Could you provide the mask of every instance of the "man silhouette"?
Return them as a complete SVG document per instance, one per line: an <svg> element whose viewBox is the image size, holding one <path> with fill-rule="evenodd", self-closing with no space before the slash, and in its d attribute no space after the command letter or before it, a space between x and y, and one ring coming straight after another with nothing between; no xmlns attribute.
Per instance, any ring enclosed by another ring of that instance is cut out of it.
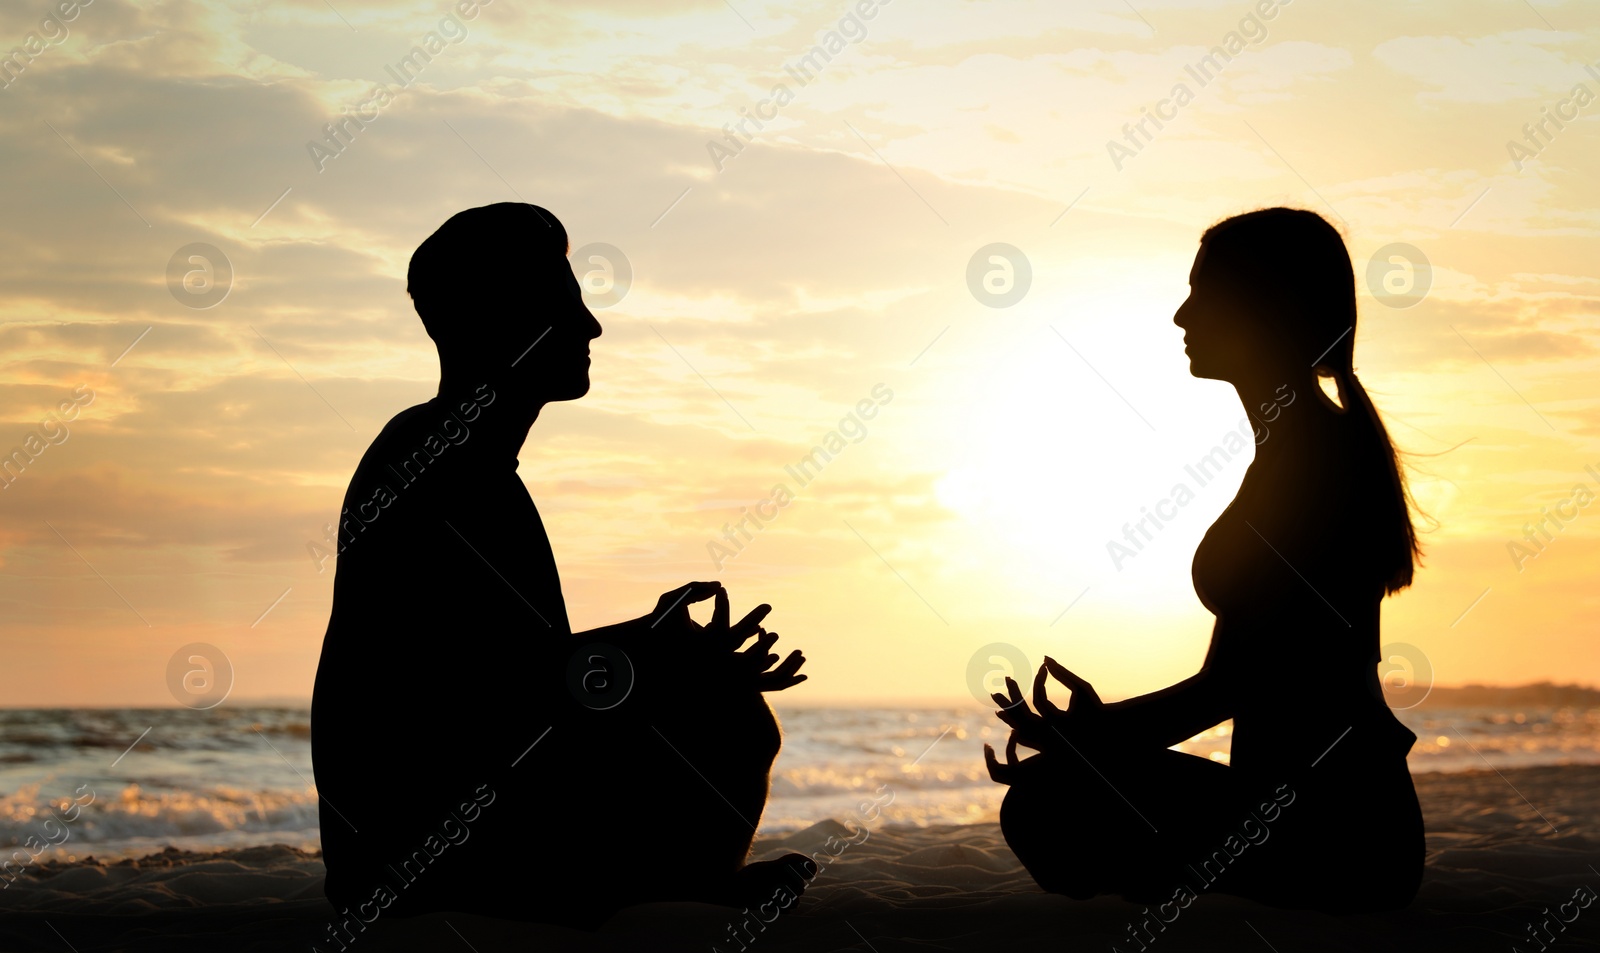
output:
<svg viewBox="0 0 1600 953"><path fill-rule="evenodd" d="M534 205L503 203L459 212L422 243L411 260L407 288L441 359L439 396L395 415L365 453L344 497L332 612L320 659L312 704L312 746L329 898L343 919L336 936L377 919L448 909L593 927L624 905L655 900L694 900L741 905L769 900L778 889L795 896L814 867L796 854L768 864L744 864L766 797L779 729L761 694L802 682L799 651L777 666L763 606L730 625L727 594L717 582L695 582L663 595L651 615L575 636L570 629L552 549L534 503L517 473L519 450L544 404L581 397L589 390L589 343L602 333L567 262L568 238L556 216ZM713 621L703 628L689 617L688 604L714 598ZM639 857L638 844L671 835L673 849Z"/></svg>

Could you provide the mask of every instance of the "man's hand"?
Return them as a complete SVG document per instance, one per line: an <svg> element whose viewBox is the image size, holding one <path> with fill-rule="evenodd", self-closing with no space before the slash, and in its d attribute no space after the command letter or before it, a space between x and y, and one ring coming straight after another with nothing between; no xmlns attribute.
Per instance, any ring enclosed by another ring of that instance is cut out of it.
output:
<svg viewBox="0 0 1600 953"><path fill-rule="evenodd" d="M796 674L806 658L796 649L774 670L780 656L769 653L779 634L764 629L760 624L773 609L769 604L759 605L736 623L730 624L730 605L727 590L718 582L692 582L661 595L649 628L667 627L683 629L703 639L703 644L713 650L732 651L739 671L748 673L759 692L784 690L807 679L806 675ZM712 619L708 625L702 627L690 617L688 606L706 599L715 598ZM753 636L757 640L742 652L738 649Z"/></svg>

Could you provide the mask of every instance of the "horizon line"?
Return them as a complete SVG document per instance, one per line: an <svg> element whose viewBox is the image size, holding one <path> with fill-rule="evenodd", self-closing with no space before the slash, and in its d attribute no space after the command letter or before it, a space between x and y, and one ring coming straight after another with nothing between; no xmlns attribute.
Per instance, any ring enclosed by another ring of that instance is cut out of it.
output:
<svg viewBox="0 0 1600 953"><path fill-rule="evenodd" d="M957 707L992 708L991 704L967 696L957 695L939 696L909 695L887 699L832 696L812 699L802 698L768 700L776 708L798 708L843 707L862 708ZM67 703L27 704L0 703L0 710L55 710L64 709L87 710L190 710L185 706L174 702L163 704L139 703ZM1429 692L1464 690L1468 689L1509 690L1537 688L1560 689L1600 692L1600 686L1580 683L1560 683L1548 680L1511 684L1472 682L1460 685L1434 685ZM260 708L309 709L312 699L311 695L297 696L272 695L226 700L215 708ZM1116 698L1106 701L1120 701L1124 699Z"/></svg>

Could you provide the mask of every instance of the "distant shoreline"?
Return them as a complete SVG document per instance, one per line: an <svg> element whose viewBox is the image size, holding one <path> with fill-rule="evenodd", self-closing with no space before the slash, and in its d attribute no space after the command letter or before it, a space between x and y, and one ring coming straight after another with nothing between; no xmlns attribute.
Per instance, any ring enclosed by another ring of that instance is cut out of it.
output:
<svg viewBox="0 0 1600 953"><path fill-rule="evenodd" d="M1488 685L1474 683L1458 686L1435 686L1417 709L1465 707L1600 708L1600 688L1577 684L1562 684L1543 681L1516 685ZM770 699L777 709L917 709L984 708L993 707L968 697L958 695L942 697L914 697L883 699L837 698L810 699L797 696ZM184 707L176 704L135 704L66 704L54 705L0 704L3 710L175 710ZM311 697L268 696L260 698L231 698L218 708L310 710Z"/></svg>

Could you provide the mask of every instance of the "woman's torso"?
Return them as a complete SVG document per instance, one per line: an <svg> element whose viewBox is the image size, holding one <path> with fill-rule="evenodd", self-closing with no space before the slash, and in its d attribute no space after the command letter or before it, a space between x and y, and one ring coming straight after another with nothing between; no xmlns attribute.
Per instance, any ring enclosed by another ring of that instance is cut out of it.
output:
<svg viewBox="0 0 1600 953"><path fill-rule="evenodd" d="M1216 520L1197 549L1192 567L1197 596L1218 617L1205 667L1235 697L1231 764L1255 772L1279 772L1309 765L1336 746L1349 745L1360 758L1402 762L1416 736L1400 724L1384 702L1375 669L1380 659L1380 603L1384 593L1380 544L1393 500L1351 420L1313 405L1277 430L1280 446L1260 450L1232 504Z"/></svg>

